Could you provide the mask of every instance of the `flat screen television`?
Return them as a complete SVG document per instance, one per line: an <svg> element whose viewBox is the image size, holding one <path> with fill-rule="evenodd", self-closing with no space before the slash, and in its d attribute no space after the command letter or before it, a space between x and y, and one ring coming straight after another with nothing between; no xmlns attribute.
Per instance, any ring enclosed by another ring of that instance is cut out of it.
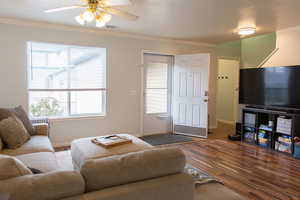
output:
<svg viewBox="0 0 300 200"><path fill-rule="evenodd" d="M300 108L300 66L289 66L285 67L276 67L264 68L242 69L240 71L240 79L239 102L241 104L246 104L256 106L273 107L277 107Z"/></svg>

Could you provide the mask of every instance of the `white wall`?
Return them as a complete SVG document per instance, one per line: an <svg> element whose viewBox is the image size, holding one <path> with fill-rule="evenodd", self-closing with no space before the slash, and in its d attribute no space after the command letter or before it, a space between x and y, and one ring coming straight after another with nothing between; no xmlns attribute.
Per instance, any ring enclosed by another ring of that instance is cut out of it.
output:
<svg viewBox="0 0 300 200"><path fill-rule="evenodd" d="M296 65L300 65L300 58L299 54L300 50L300 26L296 27L281 30L276 32L277 37L276 42L276 48L280 48L279 49L269 60L264 66L264 67L285 66Z"/></svg>
<svg viewBox="0 0 300 200"><path fill-rule="evenodd" d="M55 43L90 46L103 47L107 48L107 59L108 70L107 85L108 89L107 106L107 117L71 119L59 120L52 121L51 134L51 141L57 146L66 144L76 138L108 134L114 132L124 132L136 135L140 135L141 123L141 66L142 59L141 54L142 50L148 50L156 52L164 52L172 54L212 53L212 62L210 78L210 95L211 97L209 106L210 114L210 123L212 127L216 125L215 115L216 63L215 48L211 47L192 44L180 43L166 40L140 39L134 37L91 31L59 25L43 25L39 23L31 22L21 22L0 20L0 89L0 107L12 107L20 104L27 108L28 104L27 98L26 65L26 41L31 41Z"/></svg>

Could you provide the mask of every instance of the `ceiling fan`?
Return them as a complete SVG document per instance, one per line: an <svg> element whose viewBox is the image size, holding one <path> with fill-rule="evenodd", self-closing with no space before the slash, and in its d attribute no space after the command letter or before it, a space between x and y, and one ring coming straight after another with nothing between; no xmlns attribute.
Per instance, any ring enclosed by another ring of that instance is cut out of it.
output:
<svg viewBox="0 0 300 200"><path fill-rule="evenodd" d="M116 8L113 7L118 6L130 5L132 0L80 0L84 2L81 4L71 6L52 9L46 10L43 12L47 13L51 13L80 8L84 9L86 10L79 15L80 16L75 17L76 20L79 24L84 25L95 20L97 28L98 27L104 27L111 19L113 14L114 15L115 15L123 18L128 20L132 20L133 21L138 19L138 16L132 14L124 11L122 11Z"/></svg>

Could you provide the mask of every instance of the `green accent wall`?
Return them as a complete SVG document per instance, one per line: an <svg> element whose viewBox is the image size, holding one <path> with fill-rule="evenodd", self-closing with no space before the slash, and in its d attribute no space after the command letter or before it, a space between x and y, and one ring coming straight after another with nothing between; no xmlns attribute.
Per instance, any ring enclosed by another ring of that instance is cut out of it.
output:
<svg viewBox="0 0 300 200"><path fill-rule="evenodd" d="M243 68L254 68L258 66L276 47L276 33L269 33L271 34L266 34L258 36L242 39L236 41L228 42L217 45L217 54L219 58L233 58L240 59L240 67Z"/></svg>
<svg viewBox="0 0 300 200"><path fill-rule="evenodd" d="M233 41L224 43L217 45L217 54L219 57L228 58L233 58L240 59L241 55L241 40L237 40L239 41Z"/></svg>
<svg viewBox="0 0 300 200"><path fill-rule="evenodd" d="M241 68L255 68L273 51L276 47L276 33L270 33L272 34L267 34L259 36L243 39L241 41Z"/></svg>

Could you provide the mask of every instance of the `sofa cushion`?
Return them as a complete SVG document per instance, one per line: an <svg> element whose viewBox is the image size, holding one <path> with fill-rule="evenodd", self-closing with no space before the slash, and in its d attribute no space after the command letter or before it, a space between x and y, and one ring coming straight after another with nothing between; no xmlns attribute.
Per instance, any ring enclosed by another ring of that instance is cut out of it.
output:
<svg viewBox="0 0 300 200"><path fill-rule="evenodd" d="M178 174L156 178L138 182L108 188L84 194L82 199L87 200L194 200L194 182L192 177L185 174L181 173Z"/></svg>
<svg viewBox="0 0 300 200"><path fill-rule="evenodd" d="M32 174L28 167L27 167L19 160L13 157L4 155L0 155L0 180L3 180L12 178L20 176L23 176L28 174Z"/></svg>
<svg viewBox="0 0 300 200"><path fill-rule="evenodd" d="M83 138L72 141L71 146L71 150L72 158L74 165L75 169L80 169L86 160L100 158L102 158L115 155L119 155L131 152L135 152L153 148L153 146L132 135L124 134L117 134L119 135L127 138L133 141L132 142L132 143L116 146L112 148L107 148L97 145L90 141L94 138L96 137Z"/></svg>
<svg viewBox="0 0 300 200"><path fill-rule="evenodd" d="M25 127L30 135L34 135L35 133L34 129L30 120L27 113L26 112L23 108L22 106L19 106L13 109L10 110L23 122L23 123Z"/></svg>
<svg viewBox="0 0 300 200"><path fill-rule="evenodd" d="M27 114L23 108L22 106L18 106L18 107L10 109L2 108L0 108L0 121L7 118L13 116L11 115L16 115L23 123L24 126L30 135L34 135L34 129Z"/></svg>
<svg viewBox="0 0 300 200"><path fill-rule="evenodd" d="M54 150L50 141L48 137L46 136L31 136L30 140L29 140L23 145L19 148L14 150L10 149L5 149L1 152L2 154L11 155L16 156L14 155L19 155L31 153L40 152L54 152Z"/></svg>
<svg viewBox="0 0 300 200"><path fill-rule="evenodd" d="M161 148L157 149L154 149L114 156L109 157L100 159L89 160L85 162L81 169L81 173L86 181L86 187L87 191L93 191L105 188L149 179L173 174L179 173L184 170L185 162L185 156L181 150L176 148Z"/></svg>
<svg viewBox="0 0 300 200"><path fill-rule="evenodd" d="M30 139L30 136L23 124L17 117L9 117L5 119L4 118L1 122L0 120L0 136L5 144L9 147L7 148L14 149L18 148L21 146L27 141Z"/></svg>
<svg viewBox="0 0 300 200"><path fill-rule="evenodd" d="M39 152L37 153L33 153L20 155L16 156L16 158L23 162L27 167L34 168L39 170L45 173L46 172L48 172L60 170L54 153L50 152Z"/></svg>
<svg viewBox="0 0 300 200"><path fill-rule="evenodd" d="M83 194L85 186L84 181L82 177L79 172L73 171L58 171L54 172L46 173L34 175L28 175L20 177L0 181L0 193L6 194L10 196L9 200L58 200L64 198L78 195Z"/></svg>

